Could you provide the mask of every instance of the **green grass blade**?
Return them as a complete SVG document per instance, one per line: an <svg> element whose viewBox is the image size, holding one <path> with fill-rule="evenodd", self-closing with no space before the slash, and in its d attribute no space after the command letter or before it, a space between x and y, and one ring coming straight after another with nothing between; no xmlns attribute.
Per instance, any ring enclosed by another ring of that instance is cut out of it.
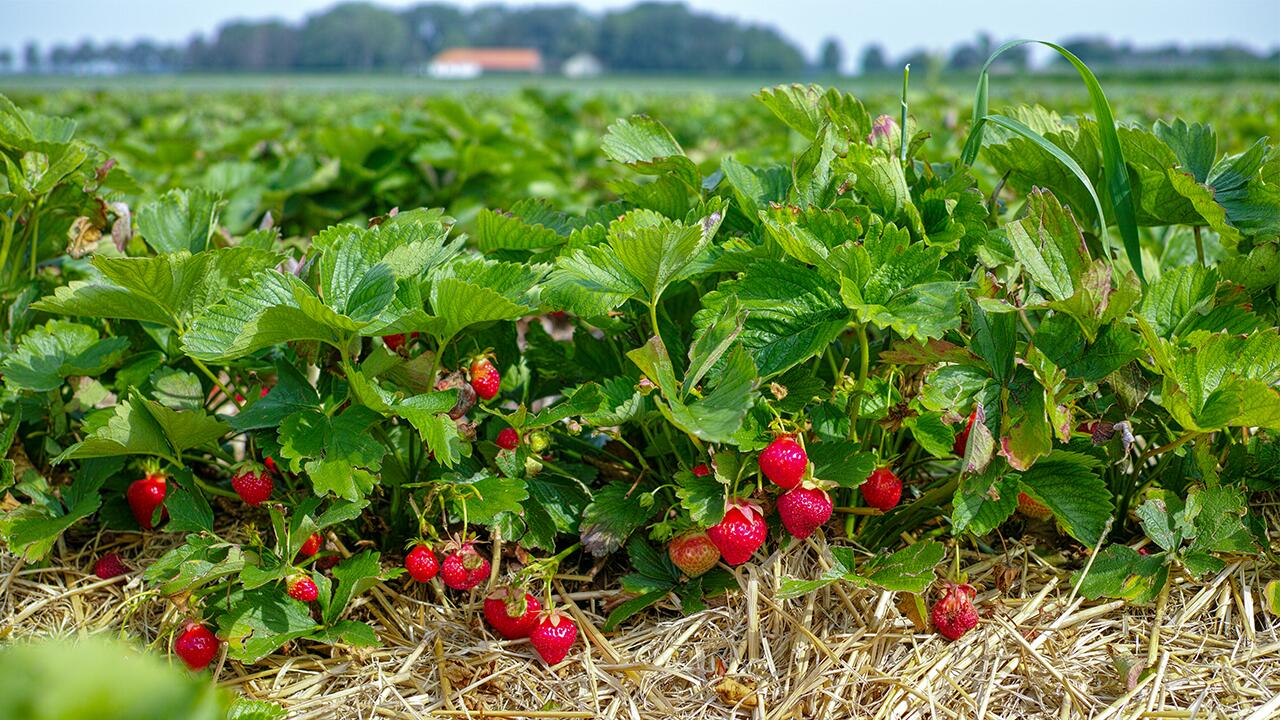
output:
<svg viewBox="0 0 1280 720"><path fill-rule="evenodd" d="M1096 210L1100 218L1104 217L1101 201L1087 174L1069 154L1028 126L1013 118L997 114L987 115L980 119L979 123L992 123L1018 134L1032 142L1047 152L1064 165L1080 180L1094 201ZM1101 237L1104 248L1109 247L1109 236L1106 222L1101 221ZM1108 262L1112 262L1109 251L1103 253Z"/></svg>
<svg viewBox="0 0 1280 720"><path fill-rule="evenodd" d="M1030 43L1038 43L1054 49L1073 65L1081 77L1090 95L1098 124L1101 143L1105 186L1123 242L1126 254L1136 274L1145 282L1137 227L1135 206L1126 166L1119 140L1113 112L1096 77L1084 62L1063 47L1052 42L1033 40L1016 40L1005 43L995 50L984 65L980 75L975 96L973 123L962 153L961 161L966 165L972 165L976 160L982 144L984 124L979 121L988 117L989 69L998 56L1011 48ZM1107 220L1099 209L1099 220L1105 240ZM1061 160L1064 155L1053 154Z"/></svg>

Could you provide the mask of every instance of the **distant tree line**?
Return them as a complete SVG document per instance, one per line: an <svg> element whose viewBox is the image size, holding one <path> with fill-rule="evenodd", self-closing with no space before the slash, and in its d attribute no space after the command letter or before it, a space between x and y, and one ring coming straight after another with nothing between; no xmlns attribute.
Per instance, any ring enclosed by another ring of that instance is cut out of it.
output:
<svg viewBox="0 0 1280 720"><path fill-rule="evenodd" d="M222 24L210 38L196 37L186 44L163 46L143 40L129 47L118 43L99 45L87 40L73 46L56 46L43 54L35 44L26 46L24 69L48 72L78 72L112 69L122 71L288 72L293 71L397 71L415 67L447 48L485 46L535 47L552 68L580 51L593 54L611 71L709 73L793 73L808 67L801 49L774 29L692 10L682 3L643 2L629 8L593 14L571 4L528 7L483 6L470 11L447 3L428 3L397 11L364 2L349 2L308 17L301 23L237 20Z"/></svg>
<svg viewBox="0 0 1280 720"><path fill-rule="evenodd" d="M145 40L99 44L89 40L43 49L31 42L23 49L21 65L13 50L0 48L0 72L18 70L55 73L180 72L404 71L419 67L441 51L453 47L501 46L537 48L552 69L576 53L592 53L609 71L714 74L793 74L807 70L832 75L847 71L845 50L835 38L826 39L811 63L796 44L775 29L693 10L683 3L646 1L627 8L595 14L571 4L519 7L485 5L470 11L444 2L425 3L398 11L367 2L345 2L295 24L277 20L234 20L223 24L209 37L197 36L184 44L166 44ZM1176 69L1226 65L1253 66L1280 63L1280 50L1267 55L1236 45L1140 48L1102 38L1076 38L1061 43L1092 66L1104 69ZM908 62L917 73L976 70L997 46L990 36L983 35L943 52L920 49L892 59L877 43L865 47L856 70L867 74L896 73ZM995 69L1014 73L1028 69L1029 51L1026 45L1002 54Z"/></svg>

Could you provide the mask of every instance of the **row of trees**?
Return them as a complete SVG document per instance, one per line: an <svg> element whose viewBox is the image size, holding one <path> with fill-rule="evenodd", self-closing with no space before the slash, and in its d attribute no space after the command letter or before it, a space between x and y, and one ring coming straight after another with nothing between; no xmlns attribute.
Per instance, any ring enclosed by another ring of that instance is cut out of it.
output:
<svg viewBox="0 0 1280 720"><path fill-rule="evenodd" d="M398 71L418 66L446 48L470 46L536 47L552 67L579 52L591 52L611 71L632 72L740 73L785 74L810 69L837 75L846 68L844 49L835 38L825 41L813 63L808 63L799 48L773 28L749 24L693 10L679 2L643 2L628 8L596 14L570 4L527 7L488 5L468 10L446 3L428 3L397 11L366 2L349 2L311 16L298 25L276 20L253 21L239 20L224 23L209 39L199 36L184 45L165 45L147 40L99 45L87 40L73 46L57 45L45 52L32 42L24 48L22 68L29 72L143 72L188 70L209 72ZM1165 47L1145 49L1100 38L1079 38L1062 43L1091 65L1100 68L1180 68L1223 65L1277 64L1280 50L1266 56L1240 46ZM865 47L858 67L865 74L896 72L907 62L920 72L943 70L970 71L984 63L996 44L990 36L984 35L942 53L919 50L891 59L879 44ZM1025 46L1003 54L1000 66L1011 71L1026 70L1030 58ZM0 49L0 71L19 69L11 50Z"/></svg>
<svg viewBox="0 0 1280 720"><path fill-rule="evenodd" d="M416 67L446 48L472 46L536 47L552 67L579 52L593 53L607 68L615 71L717 73L793 73L808 66L801 49L770 27L749 24L693 10L681 3L646 2L597 15L573 5L523 7L483 6L470 11L447 3L422 4L399 12L362 1L337 5L296 25L276 20L257 21L237 20L221 25L211 38L196 37L184 46L160 46L146 41L130 46L117 44L101 46L87 40L73 47L57 46L44 55L34 44L26 47L24 69L65 73L111 67L123 71L171 70L252 72L401 70Z"/></svg>

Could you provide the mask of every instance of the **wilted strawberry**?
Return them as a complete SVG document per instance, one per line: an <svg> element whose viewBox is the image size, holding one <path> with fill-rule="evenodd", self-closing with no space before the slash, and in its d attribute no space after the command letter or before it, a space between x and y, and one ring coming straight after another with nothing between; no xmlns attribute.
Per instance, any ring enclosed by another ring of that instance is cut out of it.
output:
<svg viewBox="0 0 1280 720"><path fill-rule="evenodd" d="M973 603L977 591L969 584L957 584L948 582L944 586L944 596L931 608L930 619L940 635L949 640L956 640L974 628L978 622L978 615Z"/></svg>

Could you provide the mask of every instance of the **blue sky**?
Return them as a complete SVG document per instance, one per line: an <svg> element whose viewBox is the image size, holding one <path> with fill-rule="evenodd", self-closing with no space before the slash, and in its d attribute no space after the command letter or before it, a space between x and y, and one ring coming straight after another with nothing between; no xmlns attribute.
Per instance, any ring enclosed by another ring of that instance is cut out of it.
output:
<svg viewBox="0 0 1280 720"><path fill-rule="evenodd" d="M814 53L824 37L837 36L852 56L869 42L878 42L895 55L914 48L944 49L985 29L998 39L1025 37L1055 40L1083 34L1101 34L1142 45L1234 41L1262 49L1280 47L1280 0L1076 0L1052 2L1044 0L983 0L979 3L951 0L688 0L689 5L724 15L773 24ZM0 5L0 46L16 49L30 39L46 45L75 42L83 38L131 40L144 36L167 41L184 40L197 32L208 34L222 21L233 17L298 19L335 3L331 0L221 0L217 2L180 0L1 0ZM577 4L592 10L628 6L635 0L578 0ZM416 4L422 0L380 0L380 4L399 8ZM493 0L453 0L464 7L488 4ZM538 2L508 0L508 5L530 5Z"/></svg>

